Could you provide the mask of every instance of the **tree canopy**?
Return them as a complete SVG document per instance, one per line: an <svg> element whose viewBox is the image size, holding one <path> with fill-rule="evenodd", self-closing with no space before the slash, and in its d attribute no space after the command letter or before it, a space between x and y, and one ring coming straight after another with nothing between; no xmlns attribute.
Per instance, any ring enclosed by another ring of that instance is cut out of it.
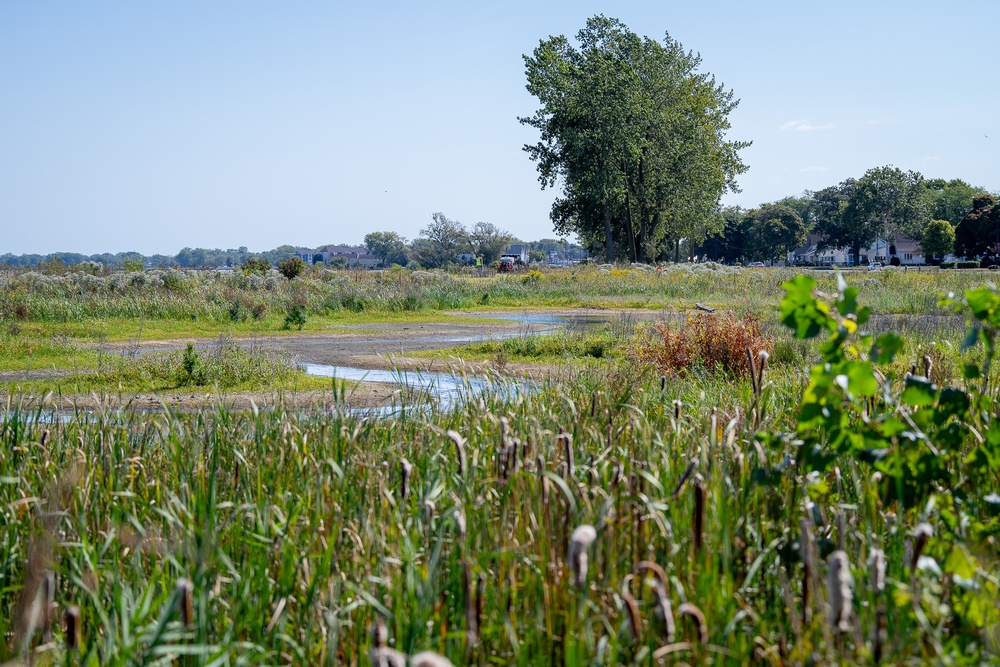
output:
<svg viewBox="0 0 1000 667"><path fill-rule="evenodd" d="M921 242L921 248L926 256L943 256L952 252L955 244L955 231L951 223L946 220L932 220L928 225L923 235Z"/></svg>
<svg viewBox="0 0 1000 667"><path fill-rule="evenodd" d="M633 34L618 20L595 15L578 34L576 47L564 35L543 40L530 56L525 56L527 88L542 105L533 115L519 120L541 131L540 142L524 147L537 166L543 189L561 183L562 195L553 205L551 217L559 234L577 233L592 252L602 246L609 262L617 256L649 262L682 238L698 243L723 223L716 210L722 193L738 190L735 177L747 169L737 153L750 143L727 140L728 115L739 102L709 74L697 72L702 60L667 34L662 43Z"/></svg>
<svg viewBox="0 0 1000 667"><path fill-rule="evenodd" d="M807 239L806 228L799 214L787 205L779 203L775 204L765 204L751 214L751 221L746 233L746 251L748 255L755 258L772 260L785 257L790 252L803 245Z"/></svg>
<svg viewBox="0 0 1000 667"><path fill-rule="evenodd" d="M955 229L955 255L971 258L990 253L996 254L1000 252L1000 208L992 196L985 195L976 198L974 202L974 208L961 222Z"/></svg>

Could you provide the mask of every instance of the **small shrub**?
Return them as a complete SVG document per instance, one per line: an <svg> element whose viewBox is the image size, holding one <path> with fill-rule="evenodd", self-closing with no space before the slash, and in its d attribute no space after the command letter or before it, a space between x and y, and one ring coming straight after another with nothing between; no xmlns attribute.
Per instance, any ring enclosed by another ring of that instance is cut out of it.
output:
<svg viewBox="0 0 1000 667"><path fill-rule="evenodd" d="M200 358L193 345L194 344L188 343L183 354L181 361L181 370L180 385L203 385L205 380Z"/></svg>
<svg viewBox="0 0 1000 667"><path fill-rule="evenodd" d="M143 260L136 258L125 258L122 263L122 269L127 273L138 273L144 271L144 265Z"/></svg>
<svg viewBox="0 0 1000 667"><path fill-rule="evenodd" d="M978 269L982 267L979 261L961 261L957 263L955 268L960 269Z"/></svg>
<svg viewBox="0 0 1000 667"><path fill-rule="evenodd" d="M262 258L250 257L241 265L241 271L245 276L256 275L264 276L271 268L271 264Z"/></svg>
<svg viewBox="0 0 1000 667"><path fill-rule="evenodd" d="M535 269L531 269L527 274L522 277L522 283L526 285L536 285L541 282L544 278L544 274L540 271Z"/></svg>
<svg viewBox="0 0 1000 667"><path fill-rule="evenodd" d="M306 267L305 263L301 258L294 256L282 261L278 265L278 271L289 280L293 280L303 273Z"/></svg>
<svg viewBox="0 0 1000 667"><path fill-rule="evenodd" d="M239 300L234 302L229 305L229 315L232 322L241 322L246 320L248 316L247 310Z"/></svg>
<svg viewBox="0 0 1000 667"><path fill-rule="evenodd" d="M251 313L254 320L261 320L265 315L267 311L267 307L266 303L259 303L252 306Z"/></svg>
<svg viewBox="0 0 1000 667"><path fill-rule="evenodd" d="M307 321L305 309L302 305L293 305L289 310L284 320L283 328L286 330L290 330L293 326L301 331Z"/></svg>

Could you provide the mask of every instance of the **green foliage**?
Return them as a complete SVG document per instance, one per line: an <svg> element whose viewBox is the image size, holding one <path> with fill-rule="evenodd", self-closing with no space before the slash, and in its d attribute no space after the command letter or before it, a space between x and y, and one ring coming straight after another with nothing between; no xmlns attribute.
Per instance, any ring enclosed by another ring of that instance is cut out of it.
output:
<svg viewBox="0 0 1000 667"><path fill-rule="evenodd" d="M121 265L123 270L127 273L132 272L140 272L144 271L144 261L140 258L130 257L123 260Z"/></svg>
<svg viewBox="0 0 1000 667"><path fill-rule="evenodd" d="M307 321L305 307L301 305L295 304L289 308L283 323L283 328L289 330L294 327L300 330L302 330Z"/></svg>
<svg viewBox="0 0 1000 667"><path fill-rule="evenodd" d="M266 275L271 268L272 264L263 258L255 257L248 257L241 266L241 270L244 276L255 275Z"/></svg>
<svg viewBox="0 0 1000 667"><path fill-rule="evenodd" d="M278 270L283 276L289 280L292 280L300 276L306 268L305 262L300 258L295 256L278 263Z"/></svg>
<svg viewBox="0 0 1000 667"><path fill-rule="evenodd" d="M989 253L994 254L1000 254L1000 208L992 196L982 196L975 199L973 209L957 226L955 230L955 253L966 258L972 258Z"/></svg>
<svg viewBox="0 0 1000 667"><path fill-rule="evenodd" d="M578 48L562 35L543 40L530 56L525 56L528 90L542 105L533 115L519 120L540 131L540 142L524 147L536 164L543 189L562 181L562 196L553 205L551 216L559 234L576 233L593 252L602 246L609 263L618 255L636 261L651 261L682 238L698 243L721 222L714 213L721 195L736 188L735 178L747 169L737 154L749 143L725 140L729 115L738 102L708 74L697 72L701 59L667 35L662 43L633 34L618 20L595 15L577 35Z"/></svg>
<svg viewBox="0 0 1000 667"><path fill-rule="evenodd" d="M364 237L364 244L371 254L377 258L383 267L388 267L392 265L405 265L408 260L406 249L406 239L396 232L390 231L386 232L371 232Z"/></svg>
<svg viewBox="0 0 1000 667"><path fill-rule="evenodd" d="M949 254L954 250L955 240L955 231L951 224L946 220L932 220L928 223L921 240L921 247L926 256L941 256Z"/></svg>
<svg viewBox="0 0 1000 667"><path fill-rule="evenodd" d="M180 383L183 385L201 385L205 383L205 375L202 369L199 356L195 349L193 344L187 343L180 365Z"/></svg>
<svg viewBox="0 0 1000 667"><path fill-rule="evenodd" d="M799 214L788 206L781 204L765 204L749 214L751 221L746 232L746 256L750 259L775 259L785 257L790 252L804 244L807 238L806 228Z"/></svg>

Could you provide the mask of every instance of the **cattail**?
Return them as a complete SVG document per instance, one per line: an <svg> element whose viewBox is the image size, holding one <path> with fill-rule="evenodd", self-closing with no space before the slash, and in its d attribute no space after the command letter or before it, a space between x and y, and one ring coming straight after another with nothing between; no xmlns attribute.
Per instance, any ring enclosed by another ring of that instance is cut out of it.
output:
<svg viewBox="0 0 1000 667"><path fill-rule="evenodd" d="M876 548L871 551L868 561L870 576L870 583L872 590L879 594L884 590L886 565L885 554L881 549Z"/></svg>
<svg viewBox="0 0 1000 667"><path fill-rule="evenodd" d="M641 635L641 618L637 602L633 596L627 592L623 592L622 597L626 614L625 616L631 638L634 642L638 643ZM624 624L622 629L624 632Z"/></svg>
<svg viewBox="0 0 1000 667"><path fill-rule="evenodd" d="M565 460L565 475L568 480L573 477L575 470L572 442L572 436L567 433L563 432L559 434L558 439L559 443L563 449Z"/></svg>
<svg viewBox="0 0 1000 667"><path fill-rule="evenodd" d="M75 606L70 606L66 608L64 617L65 625L65 641L67 649L72 652L78 649L82 641L82 637L81 616L79 608Z"/></svg>
<svg viewBox="0 0 1000 667"><path fill-rule="evenodd" d="M463 509L459 508L455 513L454 517L456 529L460 540L465 541L467 526L465 514Z"/></svg>
<svg viewBox="0 0 1000 667"><path fill-rule="evenodd" d="M175 588L175 594L177 597L177 603L180 614L182 624L186 627L190 626L193 622L194 617L193 606L193 585L191 581L185 578L182 578L177 581Z"/></svg>
<svg viewBox="0 0 1000 667"><path fill-rule="evenodd" d="M476 592L472 575L471 568L468 561L464 561L462 573L463 585L466 595L466 637L467 647L471 648L477 645L479 640L478 621L476 610Z"/></svg>
<svg viewBox="0 0 1000 667"><path fill-rule="evenodd" d="M703 645L707 645L708 641L708 629L705 617L699 607L691 603L683 603L678 608L678 614L690 618L695 625L698 633L698 640Z"/></svg>
<svg viewBox="0 0 1000 667"><path fill-rule="evenodd" d="M923 356L924 371L924 375L928 380L931 378L931 374L933 367L933 361L929 354Z"/></svg>
<svg viewBox="0 0 1000 667"><path fill-rule="evenodd" d="M486 574L481 572L478 577L476 588L475 620L477 629L482 627L482 609L485 593L486 581L487 579Z"/></svg>
<svg viewBox="0 0 1000 667"><path fill-rule="evenodd" d="M758 353L758 376L757 385L759 393L763 391L765 378L765 372L767 368L770 354L765 350L760 350Z"/></svg>
<svg viewBox="0 0 1000 667"><path fill-rule="evenodd" d="M429 545L430 535L435 514L436 506L433 500L426 499L422 505L424 529L425 547Z"/></svg>
<svg viewBox="0 0 1000 667"><path fill-rule="evenodd" d="M698 459L695 457L690 460L687 467L681 477L672 495L673 498L678 497L688 479L694 471L698 463Z"/></svg>
<svg viewBox="0 0 1000 667"><path fill-rule="evenodd" d="M876 610L876 615L873 630L873 659L876 664L881 662L883 647L887 641L887 633L886 612L884 604L879 604Z"/></svg>
<svg viewBox="0 0 1000 667"><path fill-rule="evenodd" d="M675 421L679 420L681 413L682 402L679 400L673 400L674 413L674 417Z"/></svg>
<svg viewBox="0 0 1000 667"><path fill-rule="evenodd" d="M669 585L665 571L657 563L650 561L642 561L636 565L636 570L639 574L652 573L654 577L653 593L656 599L657 613L662 619L664 633L667 643L673 643L675 635L675 627L671 603L667 592Z"/></svg>
<svg viewBox="0 0 1000 667"><path fill-rule="evenodd" d="M758 384L758 374L756 366L756 358L752 350L748 347L745 352L748 361L753 392L754 396L759 398L760 392L760 388Z"/></svg>
<svg viewBox="0 0 1000 667"><path fill-rule="evenodd" d="M700 552L703 546L704 521L706 497L706 491L704 483L704 478L699 474L695 474L694 479L694 508L692 522L692 527L695 551Z"/></svg>
<svg viewBox="0 0 1000 667"><path fill-rule="evenodd" d="M835 631L845 632L849 630L853 607L853 597L851 587L852 577L847 555L844 551L836 550L828 557L828 598L830 610L829 622Z"/></svg>
<svg viewBox="0 0 1000 667"><path fill-rule="evenodd" d="M45 429L42 434L40 441L41 446L44 447L47 445L48 440L50 436L50 433L48 429Z"/></svg>
<svg viewBox="0 0 1000 667"><path fill-rule="evenodd" d="M839 510L836 516L838 549L842 551L846 551L846 520L845 513L841 510Z"/></svg>
<svg viewBox="0 0 1000 667"><path fill-rule="evenodd" d="M585 587L588 568L588 549L598 536L596 530L592 525L585 524L576 528L571 535L568 559L573 575L573 585L579 588Z"/></svg>
<svg viewBox="0 0 1000 667"><path fill-rule="evenodd" d="M459 469L460 475L464 477L467 471L467 461L465 447L466 439L454 430L447 431L447 435L454 443L456 447L459 465Z"/></svg>
<svg viewBox="0 0 1000 667"><path fill-rule="evenodd" d="M410 656L410 667L454 667L453 663L445 657L433 652L427 651Z"/></svg>
<svg viewBox="0 0 1000 667"><path fill-rule="evenodd" d="M234 490L239 490L240 482L240 472L241 474L240 465L240 461L238 457L235 462L234 469L233 482Z"/></svg>
<svg viewBox="0 0 1000 667"><path fill-rule="evenodd" d="M916 570L917 565L930 537L933 536L933 529L927 522L921 522L915 529L910 566L911 572Z"/></svg>
<svg viewBox="0 0 1000 667"><path fill-rule="evenodd" d="M379 619L371 625L372 645L369 655L372 667L406 667L407 663L406 655L387 646L388 633L385 624Z"/></svg>
<svg viewBox="0 0 1000 667"><path fill-rule="evenodd" d="M55 594L55 576L51 571L47 571L44 576L42 582L42 631L46 641L48 641L51 635L52 616L55 606L54 598Z"/></svg>
<svg viewBox="0 0 1000 667"><path fill-rule="evenodd" d="M401 483L401 498L405 500L409 494L409 484L413 469L412 464L405 458L400 459Z"/></svg>
<svg viewBox="0 0 1000 667"><path fill-rule="evenodd" d="M661 387L661 393L665 391L666 381L666 375L661 375L660 381Z"/></svg>

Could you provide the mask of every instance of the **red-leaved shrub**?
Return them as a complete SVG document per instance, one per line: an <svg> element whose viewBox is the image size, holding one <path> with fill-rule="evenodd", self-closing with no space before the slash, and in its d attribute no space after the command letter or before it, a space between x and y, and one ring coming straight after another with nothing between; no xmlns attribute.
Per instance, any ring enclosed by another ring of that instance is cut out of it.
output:
<svg viewBox="0 0 1000 667"><path fill-rule="evenodd" d="M659 373L683 376L692 366L701 366L710 369L723 369L736 375L750 377L750 363L747 353L748 349L755 357L762 349L770 353L774 342L773 338L764 332L760 318L751 312L740 316L730 313L700 313L689 317L682 327L674 327L667 323L657 323L652 329L650 337L638 347L639 360L653 364Z"/></svg>

